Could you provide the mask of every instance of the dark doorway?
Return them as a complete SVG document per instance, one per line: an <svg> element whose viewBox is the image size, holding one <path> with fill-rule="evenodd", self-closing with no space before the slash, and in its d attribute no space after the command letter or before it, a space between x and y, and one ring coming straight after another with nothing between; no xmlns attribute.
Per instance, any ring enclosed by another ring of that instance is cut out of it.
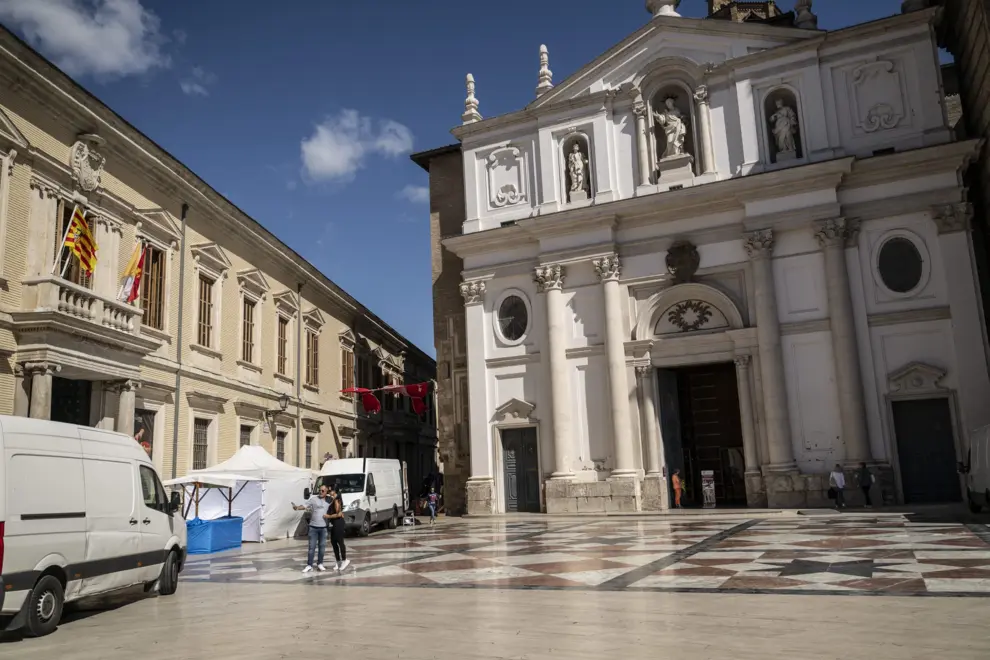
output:
<svg viewBox="0 0 990 660"><path fill-rule="evenodd" d="M503 458L503 476L506 512L540 512L540 486L536 431L533 427L518 429L503 429L501 433Z"/></svg>
<svg viewBox="0 0 990 660"><path fill-rule="evenodd" d="M745 466L735 366L731 363L715 364L659 371L660 409L668 475L679 468L685 488L681 504L699 506L703 503L701 473L710 469L713 473L717 506L746 506Z"/></svg>
<svg viewBox="0 0 990 660"><path fill-rule="evenodd" d="M892 410L904 499L905 504L926 504L959 502L962 498L960 482L957 472L957 461L951 413L947 397L917 400L892 402Z"/></svg>
<svg viewBox="0 0 990 660"><path fill-rule="evenodd" d="M87 426L91 425L90 417L92 382L84 380L72 380L53 377L52 384L51 420L61 422Z"/></svg>

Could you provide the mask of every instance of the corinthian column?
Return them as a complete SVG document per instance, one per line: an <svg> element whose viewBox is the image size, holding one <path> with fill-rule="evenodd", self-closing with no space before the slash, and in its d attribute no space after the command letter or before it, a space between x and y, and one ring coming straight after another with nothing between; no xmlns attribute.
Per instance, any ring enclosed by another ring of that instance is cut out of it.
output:
<svg viewBox="0 0 990 660"><path fill-rule="evenodd" d="M792 470L796 468L790 434L790 424L781 345L781 340L771 259L774 241L772 230L766 229L746 234L745 248L753 264L758 344L760 355L768 443L772 470Z"/></svg>
<svg viewBox="0 0 990 660"><path fill-rule="evenodd" d="M469 507L478 507L470 512L491 513L493 504L492 499L493 487L492 445L487 396L487 371L484 336L487 330L484 303L487 284L480 279L461 282L460 291L465 303L465 324L466 336L471 339L466 342L469 411L470 475L468 483L469 500L472 494L478 495L477 504L469 503Z"/></svg>
<svg viewBox="0 0 990 660"><path fill-rule="evenodd" d="M707 87L703 85L695 89L694 95L701 145L700 151L702 170L704 174L715 172L714 157L709 98Z"/></svg>
<svg viewBox="0 0 990 660"><path fill-rule="evenodd" d="M570 479L574 477L572 452L573 446L571 427L571 404L566 349L566 334L564 302L562 298L562 289L564 281L564 268L556 263L536 267L535 278L539 291L545 294L548 331L548 342L547 351L549 356L550 372L551 415L553 426L553 439L555 462L554 471L551 475L553 479Z"/></svg>
<svg viewBox="0 0 990 660"><path fill-rule="evenodd" d="M662 460L663 450L659 430L659 421L656 411L654 379L655 381L655 370L652 365L636 366L636 372L638 380L638 389L640 396L640 407L643 442L646 448L647 460L647 474L653 476L662 476Z"/></svg>
<svg viewBox="0 0 990 660"><path fill-rule="evenodd" d="M830 316L830 325L836 374L842 433L846 451L845 462L855 465L872 460L867 429L863 387L860 375L859 360L845 250L849 238L855 235L855 227L849 227L843 218L824 221L817 224L815 235L824 252L826 286Z"/></svg>
<svg viewBox="0 0 990 660"><path fill-rule="evenodd" d="M634 460L634 450L632 441L630 423L629 390L626 372L621 294L619 283L620 267L618 255L610 255L593 260L593 264L603 284L605 309L605 338L610 398L610 408L615 460L611 477L635 477L637 473Z"/></svg>
<svg viewBox="0 0 990 660"><path fill-rule="evenodd" d="M633 108L633 112L636 118L637 153L638 157L640 185L650 185L651 171L647 134L647 107L644 101L638 97L634 103Z"/></svg>

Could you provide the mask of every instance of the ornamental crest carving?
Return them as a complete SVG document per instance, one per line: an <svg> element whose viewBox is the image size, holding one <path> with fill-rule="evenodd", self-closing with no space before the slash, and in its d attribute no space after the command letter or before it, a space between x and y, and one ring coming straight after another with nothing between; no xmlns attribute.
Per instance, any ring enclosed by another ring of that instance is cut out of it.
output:
<svg viewBox="0 0 990 660"><path fill-rule="evenodd" d="M669 249L665 259L668 272L672 277L675 283L684 283L692 280L700 265L700 256L696 247L688 241L677 241Z"/></svg>
<svg viewBox="0 0 990 660"><path fill-rule="evenodd" d="M904 118L907 104L901 77L893 62L884 59L858 66L852 73L852 98L855 115L854 119L857 127L868 134L883 130L889 130L897 127Z"/></svg>
<svg viewBox="0 0 990 660"><path fill-rule="evenodd" d="M489 194L489 200L492 207L499 208L516 205L526 201L525 181L526 182L524 158L519 148L508 146L492 152L487 159Z"/></svg>
<svg viewBox="0 0 990 660"><path fill-rule="evenodd" d="M655 327L654 334L658 336L701 331L720 330L729 328L729 323L723 312L711 304L703 300L695 299L686 299L673 304L662 313Z"/></svg>
<svg viewBox="0 0 990 660"><path fill-rule="evenodd" d="M106 160L95 148L102 140L94 135L84 135L73 145L70 158L73 177L79 188L85 192L91 192L97 189L101 183L101 177Z"/></svg>

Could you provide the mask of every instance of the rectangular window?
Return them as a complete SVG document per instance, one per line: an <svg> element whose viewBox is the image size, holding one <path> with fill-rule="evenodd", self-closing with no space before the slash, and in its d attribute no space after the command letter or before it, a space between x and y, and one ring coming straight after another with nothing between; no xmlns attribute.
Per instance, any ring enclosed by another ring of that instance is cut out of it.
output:
<svg viewBox="0 0 990 660"><path fill-rule="evenodd" d="M164 330L165 298L165 285L166 273L165 269L166 257L164 252L156 248L148 246L145 253L145 264L141 284L141 302L144 313L142 321L143 325L159 330Z"/></svg>
<svg viewBox="0 0 990 660"><path fill-rule="evenodd" d="M341 352L341 389L350 389L354 387L354 352L348 349L342 347Z"/></svg>
<svg viewBox="0 0 990 660"><path fill-rule="evenodd" d="M193 463L192 468L195 470L201 470L207 467L209 441L208 436L209 436L210 420L195 418L194 423L193 446Z"/></svg>
<svg viewBox="0 0 990 660"><path fill-rule="evenodd" d="M242 322L242 354L241 358L243 362L254 363L254 335L255 331L254 318L256 303L245 298L243 303Z"/></svg>
<svg viewBox="0 0 990 660"><path fill-rule="evenodd" d="M306 359L306 381L309 386L315 387L319 387L319 338L317 334L313 332L307 332Z"/></svg>
<svg viewBox="0 0 990 660"><path fill-rule="evenodd" d="M199 275L199 310L197 342L200 346L208 347L212 347L213 331L213 291L214 281L204 275Z"/></svg>
<svg viewBox="0 0 990 660"><path fill-rule="evenodd" d="M240 425L239 444L240 447L249 446L251 445L252 434L253 432L253 427L248 425Z"/></svg>
<svg viewBox="0 0 990 660"><path fill-rule="evenodd" d="M63 279L86 288L92 288L92 275L81 268L78 257L70 251L64 247L65 232L71 220L75 205L71 202L66 200L59 200L57 208L54 257L58 265L56 272L62 275ZM95 229L91 228L95 236Z"/></svg>
<svg viewBox="0 0 990 660"><path fill-rule="evenodd" d="M289 321L284 317L278 316L277 341L277 373L283 375L287 375L288 363L288 329Z"/></svg>
<svg viewBox="0 0 990 660"><path fill-rule="evenodd" d="M276 458L281 461L285 461L285 447L287 432L279 430L276 434Z"/></svg>
<svg viewBox="0 0 990 660"><path fill-rule="evenodd" d="M304 467L311 469L313 469L312 460L312 453L314 441L314 436L306 436L305 453L305 462Z"/></svg>

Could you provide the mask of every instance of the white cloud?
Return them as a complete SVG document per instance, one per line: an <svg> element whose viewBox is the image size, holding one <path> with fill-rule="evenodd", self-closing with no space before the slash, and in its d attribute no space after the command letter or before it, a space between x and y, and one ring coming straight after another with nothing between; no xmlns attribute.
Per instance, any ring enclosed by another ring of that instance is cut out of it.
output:
<svg viewBox="0 0 990 660"><path fill-rule="evenodd" d="M406 126L391 120L374 121L355 110L345 109L335 116L329 117L315 127L313 134L301 142L301 156L304 174L307 180L315 182L344 181L351 179L359 168L363 167L368 156L376 155L394 158L409 153L413 145L413 135Z"/></svg>
<svg viewBox="0 0 990 660"><path fill-rule="evenodd" d="M425 186L406 185L398 194L399 196L411 202L420 204L429 202L429 188Z"/></svg>
<svg viewBox="0 0 990 660"><path fill-rule="evenodd" d="M197 95L202 96L208 96L209 92L208 87L216 82L217 78L216 75L209 72L200 67L194 67L188 76L180 81L180 87L185 94L193 96Z"/></svg>
<svg viewBox="0 0 990 660"><path fill-rule="evenodd" d="M26 39L69 74L75 76L93 75L98 78L114 78L145 73L155 68L169 66L169 58L161 49L166 40L160 31L160 20L155 14L144 8L139 0L0 0L0 20L23 33Z"/></svg>

